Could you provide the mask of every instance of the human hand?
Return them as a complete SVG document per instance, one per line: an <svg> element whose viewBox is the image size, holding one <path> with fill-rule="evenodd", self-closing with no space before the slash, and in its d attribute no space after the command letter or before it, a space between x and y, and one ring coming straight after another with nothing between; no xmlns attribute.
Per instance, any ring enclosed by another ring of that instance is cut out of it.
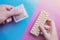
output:
<svg viewBox="0 0 60 40"><path fill-rule="evenodd" d="M44 27L39 26L41 27L39 27L41 31L43 34L43 35L46 39L47 40L58 40L57 32L54 21L50 19L48 19L45 24Z"/></svg>
<svg viewBox="0 0 60 40"><path fill-rule="evenodd" d="M12 12L12 10L14 7L10 5L0 5L0 24L4 24L12 21L11 15L12 16L19 15L21 12L18 10L13 10Z"/></svg>

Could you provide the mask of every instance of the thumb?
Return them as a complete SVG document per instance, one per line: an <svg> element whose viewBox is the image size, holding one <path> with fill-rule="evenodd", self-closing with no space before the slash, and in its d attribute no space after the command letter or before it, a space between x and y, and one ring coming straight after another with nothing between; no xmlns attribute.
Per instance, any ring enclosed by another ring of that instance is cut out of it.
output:
<svg viewBox="0 0 60 40"><path fill-rule="evenodd" d="M42 34L47 35L47 33L43 25L41 23L39 27L39 29L44 33Z"/></svg>
<svg viewBox="0 0 60 40"><path fill-rule="evenodd" d="M16 9L12 9L9 13L8 15L9 17L12 16L16 16L21 14L22 12L20 10Z"/></svg>
<svg viewBox="0 0 60 40"><path fill-rule="evenodd" d="M9 11L14 7L11 5L4 4L6 5L3 4L0 6L5 7L6 12L7 11Z"/></svg>

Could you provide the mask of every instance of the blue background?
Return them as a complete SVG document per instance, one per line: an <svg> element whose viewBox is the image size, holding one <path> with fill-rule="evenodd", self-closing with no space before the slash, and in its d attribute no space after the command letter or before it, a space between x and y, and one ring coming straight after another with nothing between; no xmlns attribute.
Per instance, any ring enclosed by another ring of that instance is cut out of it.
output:
<svg viewBox="0 0 60 40"><path fill-rule="evenodd" d="M13 20L11 23L6 24L2 26L0 26L0 27L4 27L2 28L0 28L0 40L21 40L22 36L23 35L26 28L28 24L28 22L29 22L32 15L38 3L38 0L32 0L34 1L30 0L0 0L0 4L9 4L7 5L17 6L23 3L27 12L29 16L29 17L17 23L16 24Z"/></svg>

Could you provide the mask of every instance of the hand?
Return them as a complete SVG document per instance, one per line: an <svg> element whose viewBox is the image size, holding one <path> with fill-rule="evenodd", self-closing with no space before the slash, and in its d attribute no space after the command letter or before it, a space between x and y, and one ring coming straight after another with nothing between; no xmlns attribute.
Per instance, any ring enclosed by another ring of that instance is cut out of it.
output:
<svg viewBox="0 0 60 40"><path fill-rule="evenodd" d="M12 10L14 7L10 5L0 5L0 24L4 24L9 22L12 21L11 15L12 16L19 15L20 13L20 11L18 10L13 10L12 12Z"/></svg>
<svg viewBox="0 0 60 40"><path fill-rule="evenodd" d="M58 40L57 32L54 21L50 19L48 19L45 24L44 27L39 26L41 27L39 27L43 34L43 35L46 39L47 40Z"/></svg>

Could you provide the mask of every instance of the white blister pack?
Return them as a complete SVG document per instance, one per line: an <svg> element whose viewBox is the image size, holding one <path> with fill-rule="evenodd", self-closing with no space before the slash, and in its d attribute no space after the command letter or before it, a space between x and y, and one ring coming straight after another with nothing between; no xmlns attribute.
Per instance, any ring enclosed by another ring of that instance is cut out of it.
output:
<svg viewBox="0 0 60 40"><path fill-rule="evenodd" d="M13 16L14 21L17 22L18 22L26 18L28 18L28 15L25 9L23 4L20 5L14 8L16 10L20 10L22 13L21 14L17 16Z"/></svg>
<svg viewBox="0 0 60 40"><path fill-rule="evenodd" d="M47 12L43 10L43 12L42 10L35 22L30 32L32 34L35 36L39 36L40 33L39 26L44 26L44 24L48 18L48 16Z"/></svg>

